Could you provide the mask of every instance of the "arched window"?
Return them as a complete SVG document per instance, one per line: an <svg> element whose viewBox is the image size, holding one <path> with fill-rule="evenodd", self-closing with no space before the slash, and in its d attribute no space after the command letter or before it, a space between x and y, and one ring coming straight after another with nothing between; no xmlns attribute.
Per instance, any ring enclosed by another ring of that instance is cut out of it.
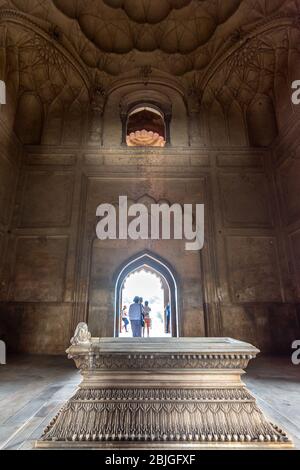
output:
<svg viewBox="0 0 300 470"><path fill-rule="evenodd" d="M170 110L163 110L158 105L151 103L138 103L126 109L121 111L122 129L122 144L125 144L130 147L164 147L170 143L170 126L171 114Z"/></svg>

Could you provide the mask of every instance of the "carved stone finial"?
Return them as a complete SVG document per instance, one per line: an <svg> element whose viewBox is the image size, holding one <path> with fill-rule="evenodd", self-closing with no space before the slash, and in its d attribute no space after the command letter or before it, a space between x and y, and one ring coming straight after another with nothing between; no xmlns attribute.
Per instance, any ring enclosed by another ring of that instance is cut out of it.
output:
<svg viewBox="0 0 300 470"><path fill-rule="evenodd" d="M88 326L85 322L81 322L77 325L74 336L71 339L71 345L82 345L89 344L91 341L91 334L88 330Z"/></svg>

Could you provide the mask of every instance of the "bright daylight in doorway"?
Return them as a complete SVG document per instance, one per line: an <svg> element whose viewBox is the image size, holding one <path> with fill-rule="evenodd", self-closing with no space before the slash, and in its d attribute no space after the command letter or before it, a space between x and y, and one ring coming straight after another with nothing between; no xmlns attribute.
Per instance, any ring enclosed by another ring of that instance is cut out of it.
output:
<svg viewBox="0 0 300 470"><path fill-rule="evenodd" d="M129 307L133 302L134 297L138 296L143 298L143 306L147 300L151 310L149 314L150 316L149 337L169 337L172 335L166 331L170 329L170 323L168 326L165 310L168 300L167 298L168 294L163 287L161 278L158 274L151 272L145 268L143 268L128 275L124 282L122 290L121 301L120 328L119 336L124 337L131 337L132 335L131 325L128 316ZM148 335L147 321L143 333L146 338Z"/></svg>

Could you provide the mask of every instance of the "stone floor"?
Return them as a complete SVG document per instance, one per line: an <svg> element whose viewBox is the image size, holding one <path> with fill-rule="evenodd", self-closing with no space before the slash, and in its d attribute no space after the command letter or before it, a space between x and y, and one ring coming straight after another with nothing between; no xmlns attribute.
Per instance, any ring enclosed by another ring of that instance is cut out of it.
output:
<svg viewBox="0 0 300 470"><path fill-rule="evenodd" d="M0 366L0 449L32 449L34 441L40 436L44 428L59 409L63 402L67 400L74 391L80 380L80 376L73 363L63 357L15 356L9 358L7 366ZM253 361L249 368L245 381L258 400L260 405L272 422L279 424L287 431L294 440L296 449L300 449L300 366L293 366L288 357L261 357Z"/></svg>

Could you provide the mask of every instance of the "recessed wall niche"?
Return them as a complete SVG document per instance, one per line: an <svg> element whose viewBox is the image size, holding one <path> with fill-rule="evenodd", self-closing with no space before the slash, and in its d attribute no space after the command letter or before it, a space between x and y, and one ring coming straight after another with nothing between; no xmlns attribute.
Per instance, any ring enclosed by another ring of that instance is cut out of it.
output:
<svg viewBox="0 0 300 470"><path fill-rule="evenodd" d="M74 180L74 176L72 172L66 171L50 172L52 171L28 171L25 178L23 189L24 196L22 205L20 227L61 227L68 226L70 222Z"/></svg>
<svg viewBox="0 0 300 470"><path fill-rule="evenodd" d="M144 130L152 134L145 135L139 134L132 137L133 144L145 142L145 146L163 147L164 145L181 146L187 146L189 141L188 136L188 126L186 106L184 100L184 93L179 89L165 85L150 83L148 85L136 83L126 83L111 90L108 94L103 117L103 145L106 147L119 147L128 145L128 135L134 133L140 133ZM158 133L158 137L152 135Z"/></svg>
<svg viewBox="0 0 300 470"><path fill-rule="evenodd" d="M165 118L164 112L159 109L159 107L146 103L139 103L125 115L121 115L122 127L122 144L125 144L129 147L164 147L168 144L170 144L170 134L169 129L170 121ZM168 116L172 116L170 112Z"/></svg>

